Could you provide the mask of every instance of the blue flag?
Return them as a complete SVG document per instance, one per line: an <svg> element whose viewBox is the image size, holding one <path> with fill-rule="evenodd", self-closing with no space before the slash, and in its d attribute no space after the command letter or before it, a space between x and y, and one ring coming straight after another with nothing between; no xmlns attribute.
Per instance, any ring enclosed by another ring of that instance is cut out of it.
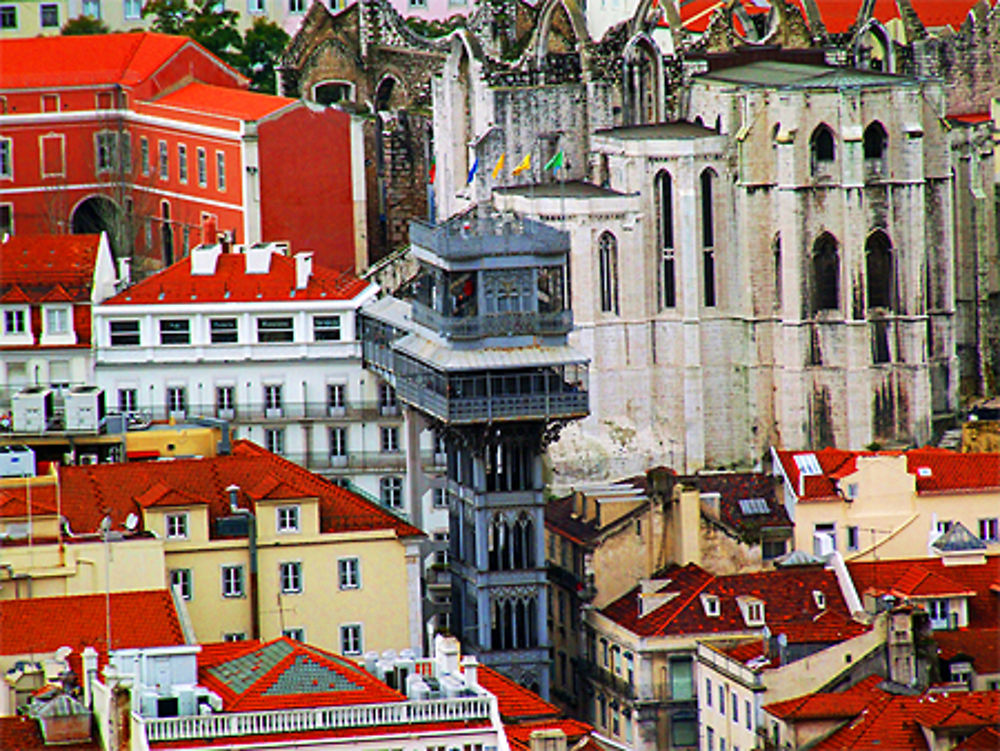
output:
<svg viewBox="0 0 1000 751"><path fill-rule="evenodd" d="M478 169L479 161L477 156L468 174L467 184L471 184Z"/></svg>

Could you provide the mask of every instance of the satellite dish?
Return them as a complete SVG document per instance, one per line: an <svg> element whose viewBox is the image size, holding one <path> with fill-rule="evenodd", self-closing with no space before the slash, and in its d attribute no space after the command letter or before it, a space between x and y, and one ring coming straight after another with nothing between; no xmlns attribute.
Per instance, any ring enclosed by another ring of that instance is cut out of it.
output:
<svg viewBox="0 0 1000 751"><path fill-rule="evenodd" d="M125 526L128 531L133 532L137 529L139 521L138 516L134 513L129 513L129 514L125 522Z"/></svg>

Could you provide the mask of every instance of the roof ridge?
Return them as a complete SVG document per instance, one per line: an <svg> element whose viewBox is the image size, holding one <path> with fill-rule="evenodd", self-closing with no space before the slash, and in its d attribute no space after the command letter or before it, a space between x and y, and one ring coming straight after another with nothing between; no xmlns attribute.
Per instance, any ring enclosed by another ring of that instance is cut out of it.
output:
<svg viewBox="0 0 1000 751"><path fill-rule="evenodd" d="M709 578L689 596L687 600L663 623L659 626L658 630L661 630L670 624L680 613L684 611L691 602L711 583L719 578L712 574L709 574ZM707 574L709 573L696 564L690 564L696 566L699 570L703 571Z"/></svg>

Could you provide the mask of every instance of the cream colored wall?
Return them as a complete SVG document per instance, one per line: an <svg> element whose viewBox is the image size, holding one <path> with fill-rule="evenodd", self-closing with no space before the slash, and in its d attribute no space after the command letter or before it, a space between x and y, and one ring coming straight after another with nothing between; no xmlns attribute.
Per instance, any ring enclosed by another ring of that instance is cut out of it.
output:
<svg viewBox="0 0 1000 751"><path fill-rule="evenodd" d="M172 430L166 429L154 429L143 431L127 431L126 436L126 452L136 452L157 451L163 457L201 456L209 457L216 456L218 443L221 439L221 429L205 427L180 427Z"/></svg>
<svg viewBox="0 0 1000 751"><path fill-rule="evenodd" d="M405 546L387 531L320 535L316 533L276 534L274 509L261 504L258 526L258 598L262 639L276 638L284 629L303 628L308 643L340 653L340 624L361 623L363 627L363 651L397 649L409 645ZM165 568L192 570L192 599L186 603L198 642L220 641L226 633L252 633L249 581L249 552L246 538L231 540L193 541L168 544ZM222 566L244 565L244 597L222 597ZM353 590L339 590L338 558L355 557L359 558L361 587ZM279 571L281 562L301 562L302 592L298 594L281 594ZM309 514L302 514L303 527Z"/></svg>
<svg viewBox="0 0 1000 751"><path fill-rule="evenodd" d="M594 608L602 608L636 586L640 578L648 577L659 567L666 563L663 553L665 544L662 520L650 512L650 504L635 518L622 523L621 527L604 535L593 553L593 567L597 593L593 603ZM640 533L636 534L636 521L640 522Z"/></svg>
<svg viewBox="0 0 1000 751"><path fill-rule="evenodd" d="M256 511L258 520L258 541L262 543L280 540L291 541L319 536L319 510L317 498L289 501L261 501L257 503ZM277 520L279 507L299 506L300 532L278 532Z"/></svg>
<svg viewBox="0 0 1000 751"><path fill-rule="evenodd" d="M42 597L100 593L108 589L113 592L153 589L161 589L166 586L163 541L151 538L139 538L112 542L106 546L101 541L65 543L60 551L60 545L53 543L29 545L5 546L0 552L0 562L11 565L16 575L26 574L30 576L12 583L6 570L0 576L0 600L29 597Z"/></svg>
<svg viewBox="0 0 1000 751"><path fill-rule="evenodd" d="M798 502L795 509L795 543L798 550L813 551L813 532L816 524L835 522L837 548L848 561L921 557L928 555L932 529L936 521L961 521L974 535L978 534L979 519L998 516L1000 505L1000 492L950 494L944 493L915 494L915 477L906 472L906 457L902 456L858 457L856 472L841 479L840 487L845 494L850 485L857 484L857 497L851 502L844 500ZM847 526L859 526L859 550L847 551Z"/></svg>

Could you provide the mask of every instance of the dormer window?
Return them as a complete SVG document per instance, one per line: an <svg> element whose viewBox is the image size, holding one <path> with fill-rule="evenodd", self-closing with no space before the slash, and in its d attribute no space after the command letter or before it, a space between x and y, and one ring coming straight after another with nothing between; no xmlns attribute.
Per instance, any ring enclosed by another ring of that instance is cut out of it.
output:
<svg viewBox="0 0 1000 751"><path fill-rule="evenodd" d="M719 617L720 613L720 607L719 598L715 595L702 594L701 597L703 607L707 616L712 617Z"/></svg>
<svg viewBox="0 0 1000 751"><path fill-rule="evenodd" d="M188 513L179 513L177 514L168 514L166 517L166 537L169 539L187 539L189 535L188 530Z"/></svg>
<svg viewBox="0 0 1000 751"><path fill-rule="evenodd" d="M750 627L765 626L765 603L757 598L747 597L739 597L737 600L745 622Z"/></svg>
<svg viewBox="0 0 1000 751"><path fill-rule="evenodd" d="M295 533L300 531L300 507L297 505L283 506L277 508L277 531L280 533Z"/></svg>

